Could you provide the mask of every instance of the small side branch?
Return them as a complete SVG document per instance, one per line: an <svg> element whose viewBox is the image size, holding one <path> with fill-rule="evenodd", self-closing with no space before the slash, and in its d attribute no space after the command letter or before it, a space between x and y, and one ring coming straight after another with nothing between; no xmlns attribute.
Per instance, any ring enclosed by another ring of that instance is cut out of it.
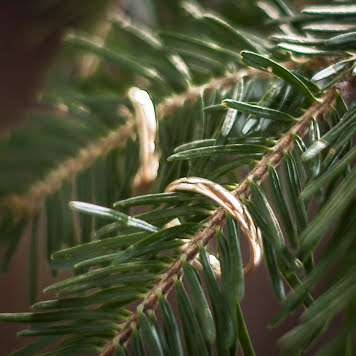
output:
<svg viewBox="0 0 356 356"><path fill-rule="evenodd" d="M229 73L222 77L213 79L207 83L199 86L194 86L190 87L187 91L181 94L177 94L167 98L161 103L156 107L157 116L162 119L164 117L173 114L176 110L180 108L185 104L194 102L198 96L205 91L210 91L217 90L222 87L227 88L237 83L236 82L240 79L244 77L256 76L260 77L268 77L269 74L253 68L246 70L241 70L237 72Z"/></svg>

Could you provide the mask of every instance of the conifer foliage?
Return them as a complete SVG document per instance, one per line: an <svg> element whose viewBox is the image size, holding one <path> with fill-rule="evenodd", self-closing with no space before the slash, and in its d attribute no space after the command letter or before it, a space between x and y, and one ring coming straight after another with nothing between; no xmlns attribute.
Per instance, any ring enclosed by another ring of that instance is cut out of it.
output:
<svg viewBox="0 0 356 356"><path fill-rule="evenodd" d="M255 355L240 305L244 292L244 278L263 257L280 310L270 322L271 327L279 324L289 315L303 310L298 324L279 340L282 354L299 355L310 350L336 316L342 315L342 325L328 343L319 347L317 355L351 354L354 348L356 285L355 231L356 227L356 148L353 141L356 131L356 4L336 1L297 9L286 0L261 0L254 5L259 16L264 15L266 24L260 33L194 1L167 2L165 10L175 14L175 29L169 29L158 21L153 29L116 10L108 12L104 30L94 34L74 30L66 36L65 43L77 52L80 59L70 75L54 77L52 88L42 93L39 109L30 113L25 127L15 129L0 141L1 242L6 248L1 262L5 271L22 237L30 238L29 285L33 313L0 313L0 320L27 324L20 336L37 336L37 340L12 355L75 355L93 353L103 355ZM47 287L43 293L51 292L55 298L36 303L39 241L46 245L48 263L54 275L61 269L72 269L73 275ZM239 242L245 237L251 245L251 261L242 261Z"/></svg>

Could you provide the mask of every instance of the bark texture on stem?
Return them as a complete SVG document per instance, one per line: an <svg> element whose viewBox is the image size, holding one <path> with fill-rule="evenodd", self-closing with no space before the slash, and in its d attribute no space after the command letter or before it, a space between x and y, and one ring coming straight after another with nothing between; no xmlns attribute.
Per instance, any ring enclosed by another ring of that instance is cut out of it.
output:
<svg viewBox="0 0 356 356"><path fill-rule="evenodd" d="M335 90L332 88L327 91L322 98L322 103L316 102L302 115L297 123L286 133L279 139L274 148L274 151L269 153L262 158L248 175L236 188L233 192L236 196L243 196L248 197L250 193L248 178L256 182L262 182L266 177L268 173L268 169L267 162L276 167L281 163L284 151L290 151L293 147L292 134L296 134L302 138L307 134L310 120L314 117L318 118L328 112L335 99ZM193 260L198 254L198 242L200 242L205 246L216 234L217 228L221 227L225 219L225 212L222 208L218 208L214 214L209 219L205 226L196 233L191 242L182 253L186 255L187 261ZM157 289L160 289L165 296L173 289L173 276L182 276L182 262L179 257L166 271L166 278L158 282L141 302L144 312L155 309L158 303ZM131 322L138 322L138 314L136 311L127 319L117 337L121 345L128 341L132 333ZM100 356L106 356L113 355L115 348L112 340L104 349Z"/></svg>

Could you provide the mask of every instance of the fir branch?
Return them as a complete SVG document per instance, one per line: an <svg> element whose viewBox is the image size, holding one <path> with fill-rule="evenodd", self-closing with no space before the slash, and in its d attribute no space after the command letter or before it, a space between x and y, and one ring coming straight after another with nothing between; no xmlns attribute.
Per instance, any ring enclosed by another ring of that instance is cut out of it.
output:
<svg viewBox="0 0 356 356"><path fill-rule="evenodd" d="M283 158L283 152L292 150L293 145L292 134L296 134L302 138L307 134L310 120L314 117L318 118L328 112L335 99L335 90L332 88L327 91L323 97L321 102L314 103L300 118L298 122L286 133L282 136L274 147L274 151L267 154L255 167L246 178L238 186L233 192L237 196L245 195L243 196L248 197L250 192L249 183L251 179L256 182L262 182L268 173L268 168L267 163L270 163L273 167L277 167L281 162ZM186 248L182 250L182 254L186 254L186 260L190 261L197 257L199 248L198 244L201 243L204 247L214 237L217 229L223 224L225 216L225 212L222 208L218 208L214 214L209 218L205 226L193 237L192 241ZM158 301L157 291L161 290L162 294L167 295L171 290L173 286L173 276L182 276L182 259L179 257L166 272L166 277L158 282L144 299L141 304L141 310L145 312L156 308ZM120 343L123 344L128 341L132 333L131 323L138 323L139 313L135 311L127 320L117 337ZM100 355L101 356L113 355L115 349L113 340L108 344Z"/></svg>
<svg viewBox="0 0 356 356"><path fill-rule="evenodd" d="M96 159L107 154L113 149L124 145L126 141L134 132L135 123L131 120L124 125L115 130L111 131L107 136L89 144L89 146L81 150L76 157L68 159L62 163L49 173L45 178L34 183L24 195L13 194L5 198L3 202L12 211L15 218L19 219L25 216L30 216L36 213L47 196L57 191L66 180L72 181L78 173L90 167Z"/></svg>
<svg viewBox="0 0 356 356"><path fill-rule="evenodd" d="M64 181L72 181L82 171L89 168L99 157L107 155L111 151L116 148L123 147L129 137L135 134L136 126L133 120L129 119L125 126L121 126L111 132L105 137L99 139L81 150L76 157L68 159L48 173L46 177L32 184L28 190L23 194L12 194L2 200L3 205L8 206L14 217L18 219L35 214L47 196L56 192L62 185ZM185 104L194 102L198 95L207 90L209 91L216 90L221 87L228 87L234 84L239 79L246 76L257 76L261 77L269 75L256 69L250 69L231 73L219 78L215 78L203 85L190 87L186 92L168 97L156 107L157 117L161 119L174 112Z"/></svg>

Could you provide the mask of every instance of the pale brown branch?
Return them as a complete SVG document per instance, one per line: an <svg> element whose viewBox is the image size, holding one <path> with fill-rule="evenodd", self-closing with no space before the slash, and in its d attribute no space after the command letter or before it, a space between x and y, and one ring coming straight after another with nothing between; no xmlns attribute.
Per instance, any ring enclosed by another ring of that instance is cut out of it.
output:
<svg viewBox="0 0 356 356"><path fill-rule="evenodd" d="M268 173L268 169L267 162L276 167L280 164L283 158L283 151L287 151L291 150L293 146L292 135L294 133L303 138L308 131L309 123L312 118L324 115L329 109L335 98L335 90L330 88L322 98L322 103L316 102L305 112L294 126L278 140L274 150L262 158L246 178L237 187L233 192L235 195L248 197L250 193L249 184L249 178L256 182L262 182ZM217 230L223 224L225 216L225 212L223 208L218 208L214 214L209 218L206 226L199 230L190 243L182 252L186 257L187 261L193 260L198 255L198 242L201 242L204 246L214 237ZM164 295L167 295L173 287L173 276L182 276L182 262L180 258L177 258L170 268L167 269L165 279L160 280L151 290L147 296L142 301L143 311L151 310L156 308L158 301L157 290L160 289ZM138 314L136 311L127 319L117 337L121 345L128 341L132 333L131 324L138 321ZM99 356L107 356L112 355L115 349L113 339L105 348Z"/></svg>
<svg viewBox="0 0 356 356"><path fill-rule="evenodd" d="M133 120L129 119L125 125L118 128L109 133L106 137L101 138L79 151L78 155L66 160L55 168L44 178L32 184L26 192L22 194L12 194L3 199L2 204L8 207L13 214L14 218L18 219L35 214L47 196L56 192L62 185L65 181L72 180L76 177L78 173L88 168L94 163L96 159L107 154L113 149L124 146L128 138L135 133L135 124ZM215 78L203 85L189 88L186 92L166 98L165 100L156 107L157 117L161 119L171 114L182 106L195 100L197 96L205 90L215 90L223 86L226 87L233 85L240 78L253 75L264 76L266 73L253 69L231 73L219 78Z"/></svg>
<svg viewBox="0 0 356 356"><path fill-rule="evenodd" d="M236 84L238 80L244 77L253 76L265 77L269 76L269 74L253 68L245 70L240 70L236 72L229 73L222 77L213 79L207 83L199 86L194 86L190 87L187 91L181 94L177 94L166 98L163 102L157 105L156 110L157 116L162 119L164 117L170 115L180 108L184 105L195 101L198 95L202 94L204 91L208 91L217 90L222 87L226 88Z"/></svg>
<svg viewBox="0 0 356 356"><path fill-rule="evenodd" d="M31 186L27 192L22 195L13 194L4 199L3 204L6 204L12 210L14 217L19 219L24 216L30 216L37 212L47 195L53 194L60 188L64 181L73 179L80 172L90 167L98 157L105 155L115 148L122 146L134 131L134 121L128 121L124 126L120 126L118 129L111 131L109 135L89 144L89 146L79 151L78 156L66 160L49 173L43 180L38 181Z"/></svg>

